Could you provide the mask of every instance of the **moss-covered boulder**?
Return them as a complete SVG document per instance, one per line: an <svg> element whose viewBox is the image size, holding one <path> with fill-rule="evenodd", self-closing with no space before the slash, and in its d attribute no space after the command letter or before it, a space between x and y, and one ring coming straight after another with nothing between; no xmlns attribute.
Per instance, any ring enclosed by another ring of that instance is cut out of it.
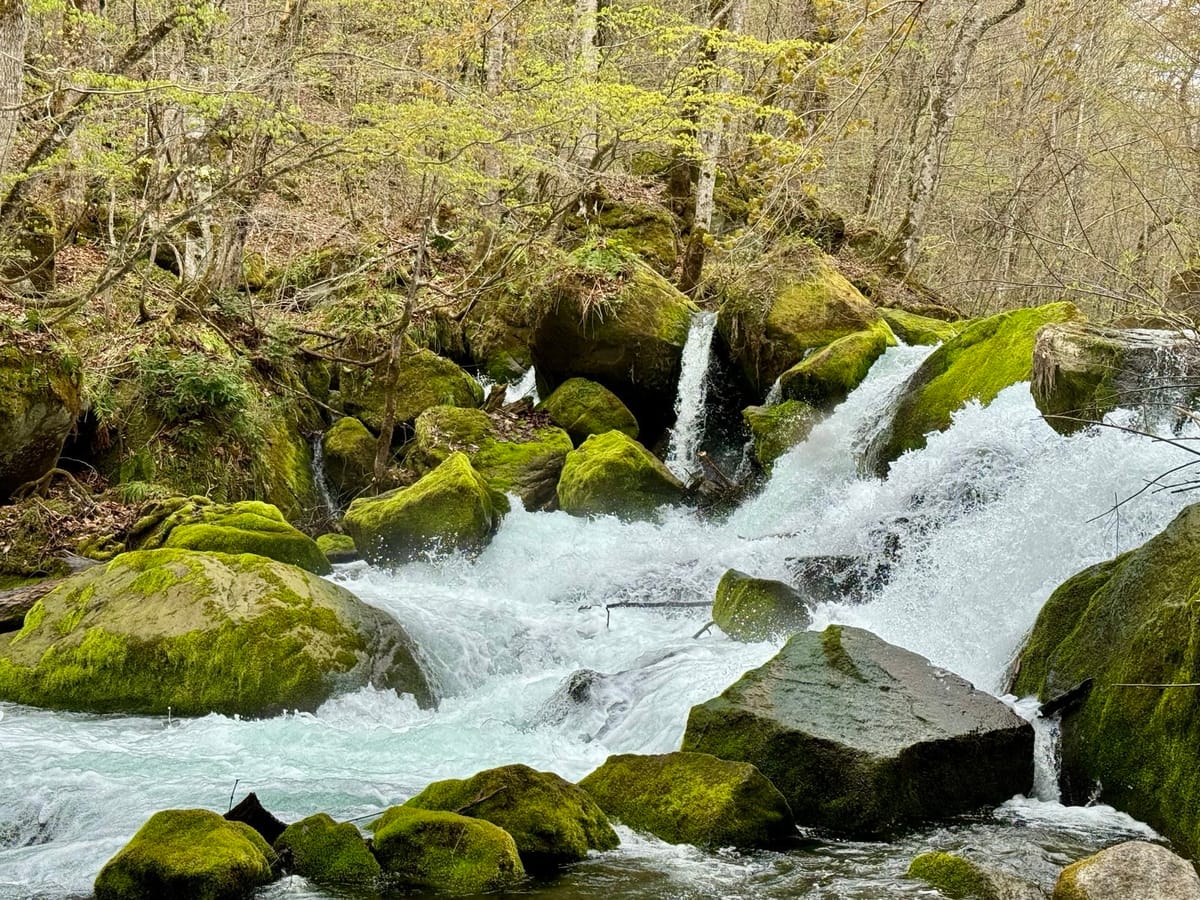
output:
<svg viewBox="0 0 1200 900"><path fill-rule="evenodd" d="M1195 765L1200 739L1200 710L1192 684L1200 680L1200 504L1184 509L1164 531L1138 548L1076 574L1057 589L1047 601L1020 656L1020 667L1013 689L1023 695L1036 694L1045 702L1089 680L1095 685L1075 710L1062 715L1063 788L1069 800L1084 800L1097 782L1102 786L1102 800L1147 822L1190 856L1200 855L1200 766ZM1185 687L1117 687L1124 684L1145 685L1181 684Z"/></svg>
<svg viewBox="0 0 1200 900"><path fill-rule="evenodd" d="M1080 319L1081 315L1072 303L1064 302L1007 312L976 322L935 350L906 382L888 422L872 441L865 453L863 465L867 471L880 476L885 475L892 462L905 452L925 447L928 432L945 430L951 423L953 414L972 399L988 405L1006 386L1031 379L1033 371L1033 350L1038 330L1045 325Z"/></svg>
<svg viewBox="0 0 1200 900"><path fill-rule="evenodd" d="M7 499L17 488L38 478L54 467L81 408L82 371L78 358L65 348L46 342L41 336L9 332L0 325L0 501Z"/></svg>
<svg viewBox="0 0 1200 900"><path fill-rule="evenodd" d="M780 792L753 765L720 759L704 753L678 752L661 755L614 755L579 783L594 798L605 812L634 830L648 832L670 843L685 843L707 848L734 847L744 850L777 846L795 836L795 824L789 806Z"/></svg>
<svg viewBox="0 0 1200 900"><path fill-rule="evenodd" d="M679 290L644 263L618 250L596 250L576 253L572 267L562 275L558 288L539 317L533 336L533 359L539 376L549 391L573 376L597 381L618 395L635 416L645 434L655 434L671 421L684 346L695 307Z"/></svg>
<svg viewBox="0 0 1200 900"><path fill-rule="evenodd" d="M566 224L569 233L580 239L590 236L607 244L617 246L635 254L661 274L669 276L676 267L678 252L677 226L673 214L663 206L643 201L621 201L598 193L582 201L576 213L567 219Z"/></svg>
<svg viewBox="0 0 1200 900"><path fill-rule="evenodd" d="M348 416L339 419L322 437L323 464L326 482L339 503L346 504L365 492L373 480L378 439L357 419Z"/></svg>
<svg viewBox="0 0 1200 900"><path fill-rule="evenodd" d="M398 425L410 425L422 411L436 405L447 405L471 408L480 406L485 398L478 382L453 362L407 340L398 360L399 375L395 397L395 420ZM356 418L374 433L378 433L382 427L389 385L386 361L371 368L345 366L340 375L340 398L345 415Z"/></svg>
<svg viewBox="0 0 1200 900"><path fill-rule="evenodd" d="M233 554L252 553L299 567L318 574L327 574L332 570L324 554L313 540L289 524L277 508L269 504L256 501L244 501L232 504L219 504L202 497L174 497L151 503L141 513L138 520L125 532L117 536L117 547L124 550L143 550L172 548Z"/></svg>
<svg viewBox="0 0 1200 900"><path fill-rule="evenodd" d="M350 823L336 823L328 814L321 813L306 818L287 827L275 842L274 847L285 870L298 874L311 881L327 886L353 888L372 887L379 882L382 871L357 827Z"/></svg>
<svg viewBox="0 0 1200 900"><path fill-rule="evenodd" d="M526 876L514 839L507 832L490 822L449 812L422 810L408 805L391 808L368 827L374 834L373 849L388 881L399 887L425 888L455 894L478 894L513 887Z"/></svg>
<svg viewBox="0 0 1200 900"><path fill-rule="evenodd" d="M573 445L568 434L539 415L519 416L503 411L489 412L436 405L425 411L415 421L415 438L406 457L406 464L418 473L430 472L455 452L465 453L472 465L493 490L502 494L516 493L528 509L540 508L553 500L557 483L566 457Z"/></svg>
<svg viewBox="0 0 1200 900"><path fill-rule="evenodd" d="M94 886L96 900L143 900L168 897L183 900L241 900L272 880L273 851L258 833L245 824L227 821L215 812L199 809L161 811L152 816L125 846L100 871Z"/></svg>
<svg viewBox="0 0 1200 900"><path fill-rule="evenodd" d="M1149 411L1158 405L1168 412L1172 406L1188 406L1198 391L1192 384L1200 369L1200 356L1194 338L1175 331L1109 328L1078 322L1047 325L1039 331L1035 345L1031 389L1035 402L1051 428L1068 435L1102 419L1104 415L1119 406Z"/></svg>
<svg viewBox="0 0 1200 900"><path fill-rule="evenodd" d="M633 415L617 396L602 385L583 378L570 378L560 386L536 408L568 433L575 445L582 443L589 436L616 430L636 440L639 433L638 423Z"/></svg>
<svg viewBox="0 0 1200 900"><path fill-rule="evenodd" d="M237 556L172 549L129 552L62 581L30 610L20 631L0 638L0 699L49 708L154 715L202 715L212 712L260 717L291 709L314 710L332 694L368 684L414 694L424 706L434 701L410 640L398 623L343 589L301 569L249 554Z"/></svg>
<svg viewBox="0 0 1200 900"><path fill-rule="evenodd" d="M833 261L805 242L786 239L742 272L720 284L722 299L716 328L753 391L762 396L783 372L805 359L809 353L853 333L879 327L882 320L870 302L835 269Z"/></svg>
<svg viewBox="0 0 1200 900"><path fill-rule="evenodd" d="M1003 703L975 689L970 683L862 629L830 625L825 631L794 634L776 657L743 677L717 697L691 709L682 749L752 763L782 791L799 823L856 835L885 835L910 823L955 815L1029 791L1033 775L1033 730Z"/></svg>
<svg viewBox="0 0 1200 900"><path fill-rule="evenodd" d="M1069 866L1060 874L1053 891L1052 900L1200 900L1200 881L1193 863L1178 856L1162 846L1142 841L1129 841L1108 848Z"/></svg>
<svg viewBox="0 0 1200 900"><path fill-rule="evenodd" d="M567 455L557 489L561 509L576 515L611 514L628 517L647 516L661 505L682 500L686 489L657 457L622 432L612 431L589 437L581 446Z"/></svg>
<svg viewBox="0 0 1200 900"><path fill-rule="evenodd" d="M923 881L937 889L940 894L950 900L1045 900L1045 894L1039 887L956 854L939 851L931 851L920 855L913 860L907 871L908 877Z"/></svg>
<svg viewBox="0 0 1200 900"><path fill-rule="evenodd" d="M316 541L318 549L322 552L329 563L334 564L354 561L361 558L353 539L350 535L339 533L327 533L317 536Z"/></svg>
<svg viewBox="0 0 1200 900"><path fill-rule="evenodd" d="M804 401L789 400L769 406L747 406L742 412L743 419L750 432L753 442L755 458L763 469L769 472L775 460L788 450L806 440L814 427L823 417L823 413Z"/></svg>
<svg viewBox="0 0 1200 900"><path fill-rule="evenodd" d="M768 639L774 635L789 634L804 630L811 622L811 615L805 597L788 584L778 581L753 577L734 569L729 569L718 584L712 610L712 618L725 634L738 641L758 641Z"/></svg>
<svg viewBox="0 0 1200 900"><path fill-rule="evenodd" d="M491 537L508 507L506 498L490 487L485 479L472 466L466 454L457 451L413 485L370 498L359 498L352 503L344 518L344 524L360 553L371 562L390 564L407 561L431 549L452 550L476 550Z"/></svg>
<svg viewBox="0 0 1200 900"><path fill-rule="evenodd" d="M909 345L933 345L947 341L956 336L971 324L969 320L946 321L895 308L880 308L879 313L898 339Z"/></svg>
<svg viewBox="0 0 1200 900"><path fill-rule="evenodd" d="M879 321L870 327L835 340L790 368L780 376L780 385L784 399L803 401L822 409L830 409L844 400L866 377L871 367L889 346L895 345L896 339L885 322Z"/></svg>
<svg viewBox="0 0 1200 900"><path fill-rule="evenodd" d="M467 779L452 779L433 783L404 805L421 809L454 812L493 823L512 835L526 870L541 869L585 859L589 850L612 850L620 843L604 813L588 793L553 773L540 772L523 765L509 765L481 772Z"/></svg>

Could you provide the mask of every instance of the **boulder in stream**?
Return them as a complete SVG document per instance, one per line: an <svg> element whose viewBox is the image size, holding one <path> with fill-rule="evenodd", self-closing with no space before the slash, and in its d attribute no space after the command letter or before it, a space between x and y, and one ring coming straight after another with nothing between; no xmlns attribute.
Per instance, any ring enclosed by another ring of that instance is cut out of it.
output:
<svg viewBox="0 0 1200 900"><path fill-rule="evenodd" d="M750 431L753 442L755 458L764 471L770 471L774 462L788 450L806 440L814 427L825 415L809 404L798 400L786 400L777 404L766 406L748 406L742 412L742 417Z"/></svg>
<svg viewBox="0 0 1200 900"><path fill-rule="evenodd" d="M685 843L712 849L731 846L741 849L773 848L795 836L795 822L785 798L754 765L720 759L704 753L676 752L662 755L616 754L580 782L580 786L595 798L605 812L634 830L648 832L670 843Z"/></svg>
<svg viewBox="0 0 1200 900"><path fill-rule="evenodd" d="M1106 849L1069 866L1062 872L1054 888L1052 900L1200 900L1200 879L1193 864L1160 845L1142 841L1128 841Z"/></svg>
<svg viewBox="0 0 1200 900"><path fill-rule="evenodd" d="M615 394L600 384L583 378L570 378L554 390L552 394L538 405L537 410L549 416L554 423L566 430L576 446L590 436L613 430L620 431L635 440L639 435L639 426L634 416Z"/></svg>
<svg viewBox="0 0 1200 900"><path fill-rule="evenodd" d="M199 809L161 811L153 815L125 846L100 871L94 886L96 900L149 900L153 898L203 898L207 900L230 900L249 896L258 888L273 880L274 852L258 833L245 823L227 821L215 812Z"/></svg>
<svg viewBox="0 0 1200 900"><path fill-rule="evenodd" d="M952 900L1045 900L1045 894L1039 887L994 868L981 864L957 854L938 851L931 851L920 855L913 860L907 871L908 876L925 882L938 890L940 894Z"/></svg>
<svg viewBox="0 0 1200 900"><path fill-rule="evenodd" d="M493 823L511 834L526 870L537 870L586 859L589 850L612 850L620 843L602 810L587 792L553 773L537 771L527 766L516 764L485 770L467 779L453 779L435 782L404 805L420 809L454 812Z"/></svg>
<svg viewBox="0 0 1200 900"><path fill-rule="evenodd" d="M300 875L313 882L339 888L374 887L379 881L383 871L357 827L351 823L338 823L327 814L321 813L306 818L287 827L273 843L284 870Z"/></svg>
<svg viewBox="0 0 1200 900"><path fill-rule="evenodd" d="M823 827L850 835L883 836L914 822L942 818L1001 801L1030 789L1033 777L1033 729L1000 701L974 688L969 682L863 630L833 625L822 632L804 632L793 636L775 658L744 676L719 696L691 709L682 749L752 763L782 791L800 824Z"/></svg>
<svg viewBox="0 0 1200 900"><path fill-rule="evenodd" d="M590 437L579 447L567 455L557 489L561 509L576 515L613 514L632 518L648 516L661 505L682 500L686 489L659 459L638 443L619 431L611 431Z"/></svg>
<svg viewBox="0 0 1200 900"><path fill-rule="evenodd" d="M107 713L270 716L285 710L314 710L333 694L369 684L412 694L423 707L435 702L412 645L402 627L384 612L360 601L345 589L298 568L250 554L233 555L162 549L127 553L61 581L26 614L21 631L0 637L0 699L49 708Z"/></svg>
<svg viewBox="0 0 1200 900"><path fill-rule="evenodd" d="M842 337L815 351L780 375L779 380L784 399L804 401L822 409L829 410L843 401L866 377L875 361L891 346L896 345L896 339L886 322L879 320L867 328Z"/></svg>
<svg viewBox="0 0 1200 900"><path fill-rule="evenodd" d="M367 491L374 477L374 467L378 440L359 419L347 416L337 420L321 437L324 462L324 473L330 489L340 503L346 504Z"/></svg>
<svg viewBox="0 0 1200 900"><path fill-rule="evenodd" d="M805 597L789 585L778 581L753 577L734 569L729 569L718 584L712 610L713 620L724 633L737 641L761 641L779 634L791 634L806 629L811 621L811 614Z"/></svg>
<svg viewBox="0 0 1200 900"><path fill-rule="evenodd" d="M933 345L950 340L971 324L969 320L946 321L921 315L905 310L893 308L881 308L879 312L897 338L909 345Z"/></svg>

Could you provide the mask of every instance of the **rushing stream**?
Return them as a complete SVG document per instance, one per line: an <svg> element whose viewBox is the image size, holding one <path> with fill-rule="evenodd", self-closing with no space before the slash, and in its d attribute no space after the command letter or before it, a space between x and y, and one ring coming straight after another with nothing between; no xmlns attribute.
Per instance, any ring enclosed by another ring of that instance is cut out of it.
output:
<svg viewBox="0 0 1200 900"><path fill-rule="evenodd" d="M800 446L777 462L768 486L723 522L672 509L657 524L514 510L481 556L432 559L389 572L356 563L333 576L361 597L394 613L421 647L443 700L437 711L420 711L409 699L367 689L329 702L316 713L247 722L218 716L178 721L55 713L0 703L0 898L86 896L98 869L154 811L172 807L227 808L231 795L255 790L268 808L288 821L322 810L341 818L365 818L416 793L433 779L465 776L494 765L520 761L577 780L614 752L663 752L678 748L688 710L775 654L778 644L738 644L713 631L693 639L707 620L706 610L604 609L605 603L707 599L728 567L767 577L789 578L789 560L813 554L855 555L890 564L890 579L867 604L821 606L814 628L835 621L864 626L998 693L1015 649L1051 590L1074 571L1140 543L1167 523L1189 497L1148 491L1113 515L1106 510L1182 459L1177 449L1108 428L1062 438L1043 424L1024 384L1005 390L989 407L969 406L926 449L898 460L886 482L857 478L852 448L928 348L897 347L884 355L865 384ZM820 840L789 853L711 854L620 831L624 845L527 890L546 897L932 897L932 889L902 877L911 856L930 848L963 849L1049 886L1063 864L1146 827L1106 807L1067 808L1054 801L1050 774L1042 769L1039 799L1014 798L993 813L915 832L892 844ZM611 674L589 706L573 706L554 697L564 678L581 667ZM268 897L328 897L293 877L264 891Z"/></svg>

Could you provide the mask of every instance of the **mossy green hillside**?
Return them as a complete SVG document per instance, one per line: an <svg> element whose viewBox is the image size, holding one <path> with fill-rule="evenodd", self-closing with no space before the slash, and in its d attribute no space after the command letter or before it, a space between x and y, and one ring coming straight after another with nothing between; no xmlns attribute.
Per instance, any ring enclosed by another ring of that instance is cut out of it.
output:
<svg viewBox="0 0 1200 900"><path fill-rule="evenodd" d="M491 822L512 835L526 869L531 870L582 860L590 850L612 850L620 843L604 813L584 790L553 773L540 772L523 765L509 765L481 772L467 779L455 779L435 782L405 804L416 808L454 812Z"/></svg>
<svg viewBox="0 0 1200 900"><path fill-rule="evenodd" d="M313 710L332 694L367 684L412 693L426 706L433 698L407 635L394 620L339 587L301 569L247 553L239 556L174 549L129 552L62 581L36 605L0 653L0 698L47 708L154 715L201 715L212 712L262 717L290 709Z"/></svg>
<svg viewBox="0 0 1200 900"><path fill-rule="evenodd" d="M568 433L575 445L582 443L587 437L613 430L619 431L634 439L639 435L638 423L633 415L617 396L602 385L583 378L570 378L557 387L537 408Z"/></svg>
<svg viewBox="0 0 1200 900"><path fill-rule="evenodd" d="M195 898L199 900L240 900L271 881L275 854L258 833L244 823L230 822L207 809L161 811L151 817L126 845L100 871L94 886L96 900L144 900L151 897Z"/></svg>
<svg viewBox="0 0 1200 900"><path fill-rule="evenodd" d="M557 489L560 506L565 511L576 515L611 514L627 517L642 517L650 515L658 506L682 500L685 488L658 459L641 445L618 430L588 437L581 446L567 455Z"/></svg>
<svg viewBox="0 0 1200 900"><path fill-rule="evenodd" d="M951 423L953 414L972 399L988 405L1006 387L1032 378L1033 350L1038 330L1044 325L1078 319L1082 316L1072 303L1062 302L1007 312L976 322L935 350L906 382L890 422L870 444L864 462L867 469L879 475L885 474L890 464L904 452L924 447L928 432L945 430Z"/></svg>
<svg viewBox="0 0 1200 900"><path fill-rule="evenodd" d="M839 338L808 356L780 376L780 385L784 399L804 401L822 409L829 409L841 402L865 379L875 361L891 346L896 345L896 339L886 322L880 320L868 328Z"/></svg>
<svg viewBox="0 0 1200 900"><path fill-rule="evenodd" d="M610 756L604 764L581 781L579 785L594 797L604 811L634 830L649 832L670 843L687 843L706 848L733 847L748 849L776 846L795 835L793 816L784 797L752 764L722 760L704 753L677 752L655 756L627 754Z"/></svg>
<svg viewBox="0 0 1200 900"><path fill-rule="evenodd" d="M914 858L907 871L908 877L921 880L935 888L944 896L953 900L1006 900L1005 896L1001 894L987 872L976 864L959 855L938 851L931 851Z"/></svg>
<svg viewBox="0 0 1200 900"><path fill-rule="evenodd" d="M814 427L824 417L822 413L809 404L799 400L787 400L771 406L749 406L742 411L742 417L750 431L754 447L755 458L765 471L770 471L774 461L790 449L806 440Z"/></svg>
<svg viewBox="0 0 1200 900"><path fill-rule="evenodd" d="M387 878L398 887L424 888L456 894L472 894L498 891L515 886L525 878L525 872L512 835L490 822L449 812L423 810L406 805L389 809L368 827L374 834L373 850Z"/></svg>
<svg viewBox="0 0 1200 900"><path fill-rule="evenodd" d="M388 564L406 561L432 549L477 549L489 539L508 507L506 498L491 488L483 477L472 466L466 454L454 451L443 462L410 487L398 489L373 498L359 498L352 503L344 518L344 524L362 555L371 561Z"/></svg>
<svg viewBox="0 0 1200 900"><path fill-rule="evenodd" d="M743 641L761 641L780 634L786 635L806 629L811 621L811 615L804 597L791 586L779 581L753 577L734 569L727 571L718 584L712 610L712 618L719 628L732 639Z"/></svg>
<svg viewBox="0 0 1200 900"><path fill-rule="evenodd" d="M275 842L274 848L288 870L316 883L336 887L373 887L380 881L382 870L356 826L350 823L336 823L328 814L321 813L306 818L287 827Z"/></svg>
<svg viewBox="0 0 1200 900"><path fill-rule="evenodd" d="M878 311L898 339L909 345L932 345L945 342L956 336L972 323L968 320L963 320L951 322L920 315L900 309L890 308L882 308Z"/></svg>

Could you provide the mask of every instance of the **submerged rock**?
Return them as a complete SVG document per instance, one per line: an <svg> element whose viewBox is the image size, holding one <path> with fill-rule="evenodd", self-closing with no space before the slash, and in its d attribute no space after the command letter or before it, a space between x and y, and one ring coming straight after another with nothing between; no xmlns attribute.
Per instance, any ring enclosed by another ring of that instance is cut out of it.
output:
<svg viewBox="0 0 1200 900"><path fill-rule="evenodd" d="M1102 800L1150 824L1188 854L1200 854L1200 768L1196 765L1200 736L1200 709L1192 683L1200 682L1200 657L1195 653L1200 630L1200 503L1184 509L1165 530L1138 548L1078 573L1059 587L1046 602L1023 649L1013 690L1021 695L1036 694L1045 702L1090 679L1095 686L1074 712L1062 715L1062 769L1064 793L1070 801L1083 802L1099 783Z"/></svg>
<svg viewBox="0 0 1200 900"><path fill-rule="evenodd" d="M616 395L602 385L583 378L571 378L559 386L537 408L568 433L575 445L582 443L589 436L614 430L622 432L634 440L639 434L638 424L634 416Z"/></svg>
<svg viewBox="0 0 1200 900"><path fill-rule="evenodd" d="M805 598L791 586L779 581L752 577L732 568L727 571L718 584L712 610L713 620L724 633L735 640L748 641L762 641L778 634L790 634L806 629L811 621L811 614Z"/></svg>
<svg viewBox="0 0 1200 900"><path fill-rule="evenodd" d="M328 814L321 813L306 818L290 826L279 835L273 845L284 869L316 883L330 886L352 888L372 887L379 882L383 871L356 826L350 823L336 823Z"/></svg>
<svg viewBox="0 0 1200 900"><path fill-rule="evenodd" d="M1033 349L1037 333L1042 326L1082 318L1073 304L1062 302L1035 308L1015 310L975 322L933 352L904 385L886 423L867 448L863 462L864 470L881 477L886 474L892 462L905 452L925 447L928 432L945 430L951 423L953 414L972 399L988 405L1005 387L1031 378L1033 370Z"/></svg>
<svg viewBox="0 0 1200 900"><path fill-rule="evenodd" d="M408 806L391 807L368 828L374 833L373 851L390 883L400 887L424 888L458 894L471 894L502 890L513 886L523 880L525 873L514 839L506 831L489 822L449 812L423 810Z"/></svg>
<svg viewBox="0 0 1200 900"><path fill-rule="evenodd" d="M654 756L627 754L610 756L604 764L581 781L579 785L594 797L604 811L635 830L648 832L670 843L685 843L713 849L732 846L743 850L777 846L795 836L795 823L785 798L752 764L723 760L704 753L677 752Z"/></svg>
<svg viewBox="0 0 1200 900"><path fill-rule="evenodd" d="M374 466L378 440L359 420L352 417L342 417L322 437L325 477L332 491L341 504L348 503L365 492L370 486L374 476Z"/></svg>
<svg viewBox="0 0 1200 900"><path fill-rule="evenodd" d="M817 423L822 419L824 414L809 404L798 400L787 400L774 405L746 407L742 412L742 417L750 431L753 440L755 457L764 470L769 472L775 460L793 447L805 441Z"/></svg>
<svg viewBox="0 0 1200 900"><path fill-rule="evenodd" d="M638 443L619 431L612 431L590 437L579 447L567 455L557 489L559 504L563 510L576 515L609 514L631 517L648 517L658 506L682 500L686 489L660 460Z"/></svg>
<svg viewBox="0 0 1200 900"><path fill-rule="evenodd" d="M809 355L800 362L786 370L779 378L782 394L785 399L803 401L827 411L840 403L864 380L873 364L897 340L886 323L880 320L869 328L841 337Z"/></svg>
<svg viewBox="0 0 1200 900"><path fill-rule="evenodd" d="M1061 874L1054 888L1053 900L1200 900L1200 881L1193 864L1159 845L1138 841L1129 841L1109 848L1068 866Z"/></svg>
<svg viewBox="0 0 1200 900"><path fill-rule="evenodd" d="M333 694L368 684L414 694L420 704L430 706L434 700L407 633L384 612L364 604L344 589L302 570L247 553L241 556L165 549L127 553L66 579L36 603L18 633L0 638L0 699L49 708L154 715L272 715L285 710L314 710Z"/></svg>
<svg viewBox="0 0 1200 900"><path fill-rule="evenodd" d="M968 320L946 321L895 308L881 308L879 312L897 338L909 345L932 345L945 342L956 336L972 323Z"/></svg>
<svg viewBox="0 0 1200 900"><path fill-rule="evenodd" d="M491 488L486 481L473 467L465 453L455 452L411 486L390 491L377 497L356 499L344 517L344 524L364 558L376 563L391 564L407 561L435 547L446 551L476 549L488 541L508 508L506 497Z"/></svg>
<svg viewBox="0 0 1200 900"><path fill-rule="evenodd" d="M908 877L925 881L950 900L1045 900L1045 893L1035 885L1024 882L1006 873L987 867L956 854L934 851L922 854L913 860L907 872Z"/></svg>
<svg viewBox="0 0 1200 900"><path fill-rule="evenodd" d="M404 805L421 809L453 812L490 822L508 832L515 842L525 868L532 870L586 859L589 850L612 850L620 843L602 810L584 790L553 773L540 772L523 765L509 765L481 772L467 779L454 779L435 782Z"/></svg>
<svg viewBox="0 0 1200 900"><path fill-rule="evenodd" d="M235 900L251 895L255 889L271 881L275 854L258 833L243 823L227 821L216 813L201 809L161 811L152 816L123 849L103 867L94 884L96 900L146 900L171 897L181 900Z"/></svg>
<svg viewBox="0 0 1200 900"><path fill-rule="evenodd" d="M963 679L861 629L830 625L823 633L796 633L774 659L747 674L717 697L691 709L682 749L753 763L783 792L799 823L856 835L881 835L922 820L942 818L1004 800L1031 787L1033 773L1033 732L1031 726L998 700L979 691Z"/></svg>
<svg viewBox="0 0 1200 900"><path fill-rule="evenodd" d="M792 558L787 561L790 574L797 591L812 605L824 604L859 603L865 602L886 583L891 573L888 550L895 550L888 546L898 540L895 534L886 532L879 535L884 545L884 560L874 560L870 557L842 555L818 555Z"/></svg>

